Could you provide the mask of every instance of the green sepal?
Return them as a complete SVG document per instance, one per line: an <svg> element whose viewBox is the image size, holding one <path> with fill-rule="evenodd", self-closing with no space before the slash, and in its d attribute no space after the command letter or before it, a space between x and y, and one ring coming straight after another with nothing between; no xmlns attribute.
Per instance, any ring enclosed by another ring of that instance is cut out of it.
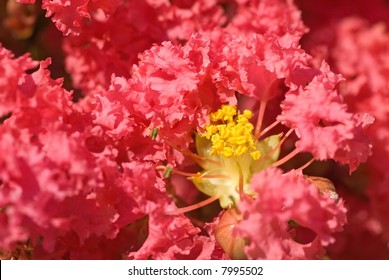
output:
<svg viewBox="0 0 389 280"><path fill-rule="evenodd" d="M167 167L164 172L163 175L164 178L169 178L171 175L173 171L173 168L169 167Z"/></svg>
<svg viewBox="0 0 389 280"><path fill-rule="evenodd" d="M151 133L150 138L153 140L155 140L158 134L158 128L153 128L152 132Z"/></svg>

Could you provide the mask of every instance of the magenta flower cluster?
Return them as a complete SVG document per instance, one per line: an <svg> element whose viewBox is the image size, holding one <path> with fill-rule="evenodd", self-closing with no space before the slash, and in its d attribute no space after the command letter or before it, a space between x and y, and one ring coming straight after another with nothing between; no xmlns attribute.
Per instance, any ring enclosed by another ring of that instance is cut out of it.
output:
<svg viewBox="0 0 389 280"><path fill-rule="evenodd" d="M0 50L0 256L6 259L218 259L389 259L389 144L389 22L389 2L382 0L294 0L41 0L9 0L3 5ZM31 53L19 54L23 43ZM37 53L46 54L42 59Z"/></svg>

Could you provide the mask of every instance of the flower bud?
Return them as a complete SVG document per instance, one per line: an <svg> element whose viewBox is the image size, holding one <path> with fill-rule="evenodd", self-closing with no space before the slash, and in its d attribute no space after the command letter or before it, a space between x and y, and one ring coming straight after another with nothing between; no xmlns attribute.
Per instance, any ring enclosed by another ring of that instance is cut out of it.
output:
<svg viewBox="0 0 389 280"><path fill-rule="evenodd" d="M234 227L238 224L241 219L240 214L237 213L236 209L231 208L225 211L222 215L219 223L215 231L215 236L217 241L222 248L225 252L225 253L229 255L231 259L247 259L244 251L244 247L246 243L244 239L233 235L233 231Z"/></svg>
<svg viewBox="0 0 389 280"><path fill-rule="evenodd" d="M336 191L336 190L333 184L329 179L321 177L311 176L305 176L305 178L315 186L319 191L322 194L328 195L331 198L337 201L338 202L340 198Z"/></svg>

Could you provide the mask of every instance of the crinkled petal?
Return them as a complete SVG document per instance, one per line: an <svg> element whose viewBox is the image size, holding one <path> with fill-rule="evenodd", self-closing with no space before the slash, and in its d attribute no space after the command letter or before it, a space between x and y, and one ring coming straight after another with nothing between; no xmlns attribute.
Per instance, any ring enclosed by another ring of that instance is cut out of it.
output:
<svg viewBox="0 0 389 280"><path fill-rule="evenodd" d="M347 106L343 101L341 97L335 89L340 77L330 72L327 65L323 64L321 68L321 74L314 77L312 81L304 87L300 87L298 91L290 91L281 105L282 109L282 114L277 118L282 122L289 127L294 128L299 139L296 143L296 147L302 151L310 152L319 160L334 159L342 163L350 165L350 171L352 171L371 154L371 145L368 139L364 134L364 130L368 125L372 123L372 118L366 115L361 121L358 117L347 111Z"/></svg>
<svg viewBox="0 0 389 280"><path fill-rule="evenodd" d="M272 168L265 170L253 176L249 185L257 195L255 199L248 197L239 203L239 210L243 213L243 218L236 226L236 235L249 239L249 244L246 249L247 256L254 259L292 259L317 258L322 256L324 246L334 242L333 233L341 230L346 221L346 210L342 201L337 201L325 194L320 194L317 188L304 178L302 174L296 171L283 174L281 170ZM298 229L313 233L311 237L300 240L294 234L287 224L292 221L298 224Z"/></svg>

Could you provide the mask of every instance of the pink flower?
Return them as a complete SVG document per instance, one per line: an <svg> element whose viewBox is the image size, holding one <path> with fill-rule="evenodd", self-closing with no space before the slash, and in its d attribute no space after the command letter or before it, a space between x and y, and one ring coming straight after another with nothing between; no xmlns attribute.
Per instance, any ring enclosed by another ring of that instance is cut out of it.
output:
<svg viewBox="0 0 389 280"><path fill-rule="evenodd" d="M0 248L9 258L82 259L316 259L325 257L328 252L340 257L343 249L349 247L342 237L356 232L356 236L379 236L378 245L385 240L389 224L384 214L387 208L386 173L379 160L386 161L388 133L386 111L380 104L385 103L385 55L386 31L379 25L372 27L365 21L352 20L339 23L335 14L333 25L324 27L336 31L327 37L320 30L320 23L313 21L314 33L309 33L301 18L300 11L292 0L218 0L76 1L45 1L41 5L51 19L47 24L62 31L64 60L76 93L65 88L70 87L69 79L53 79L49 68L59 67L55 58L38 62L25 55L15 58L12 52L0 47L0 151L3 156L0 161ZM344 235L340 233L347 224L346 211L348 193L342 190L345 186L354 191L358 186L336 162L347 166L354 176L374 176L373 187L360 192L371 200L371 205L351 205L348 215L351 222ZM37 22L31 42L35 56L44 57L48 54L34 43L43 27ZM39 40L45 47L60 46L52 41ZM361 40L369 35L374 44ZM343 57L349 52L358 52L356 56ZM347 7L348 0L341 0L341 7ZM312 57L300 43L312 50ZM336 75L329 65L343 73ZM365 162L368 169L356 169ZM32 0L21 0L22 3L36 3ZM375 141L373 148L367 134ZM356 230L357 222L365 223ZM311 38L322 38L319 43Z"/></svg>
<svg viewBox="0 0 389 280"><path fill-rule="evenodd" d="M238 211L242 211L239 200L243 192L248 195L247 201L262 202L257 193L254 177L266 176L269 166L278 166L292 159L297 154L294 152L278 160L280 146L295 129L300 139L296 144L297 152L310 151L317 160L334 159L350 165L352 169L365 160L370 151L369 141L361 132L365 126L364 122L359 123L358 117L348 112L340 97L334 89L340 78L331 72L326 64L320 69L311 68L307 61L302 60L297 63L300 67L290 67L291 71L285 71L282 77L273 76L280 88L283 77L285 85L290 85L291 89L286 95L281 120L284 116L285 122L292 129L283 137L276 135L264 139L260 129L253 136L254 146L250 147L261 154L259 158L251 158L243 146L235 147L225 146L233 140L221 134L234 136L240 125L250 118L251 112L236 112L232 105L223 105L220 110L210 114L208 124L201 129L200 125L186 126L189 131L197 130L195 141L197 154L190 150L190 141L181 141L185 146L177 146L171 143L172 135L168 138L161 137L160 141L198 162L203 171L196 173L183 172L178 169L186 166L180 161L173 161L173 173L184 175L192 179L199 190L210 196L209 201L220 200L221 207L225 208L237 206ZM282 175L285 180L282 185L288 185L290 189L284 195L291 195L291 200L297 200L306 207L295 209L291 208L291 215L283 208L285 197L276 192L268 198L269 205L279 205L280 224L274 227L281 233L276 233L274 239L280 240L268 243L281 244L279 249L252 247L248 246L247 256L253 258L318 258L324 255L324 247L335 241L330 234L341 230L346 221L344 208L342 202L336 203L333 198L322 196L314 185L297 171ZM197 45L191 45L194 36L183 49L167 44L153 48L153 56L159 51L158 55L146 65L142 60L134 78L136 82L146 86L151 94L134 99L134 108L143 103L148 105L154 112L149 115L154 117L163 108L172 115L162 118L157 131L175 133L174 127L168 123L176 109L191 116L193 111L181 110L185 95L199 92L201 88L189 87L184 81L193 86L199 83L198 76L192 73L206 73L208 71L192 70L193 60L185 59L187 50ZM206 60L212 72L217 71L220 65L229 65L230 60L212 49L214 41L210 42L203 51L199 61L203 61L209 45L211 55ZM301 231L311 231L311 235L318 235L305 245L296 244L288 232L288 223L291 219L298 224L298 229L291 229L298 240ZM324 122L338 121L342 124L329 132L318 123L322 117ZM269 182L265 180L264 188L272 188L271 179L277 178L283 173L277 169L277 173L269 175ZM266 235L271 233L272 216L266 211L263 224L269 225ZM171 211L177 214L195 209L193 206ZM308 216L312 209L318 210L316 219L310 220ZM246 216L235 225L238 229L245 226ZM255 242L255 238L241 232L239 236ZM304 101L312 102L309 108L317 110L308 111L303 105ZM228 50L222 44L228 44L220 40L216 46L222 50ZM274 102L279 102L275 95L269 100L264 100L263 104ZM312 129L324 134L320 137L311 136ZM345 134L344 138L337 138L330 135L337 132ZM295 184L300 184L301 193L294 194ZM158 96L159 99L145 102L143 98ZM216 91L216 97L224 101L225 95ZM334 139L328 145L323 147L323 139ZM204 130L211 135L206 139L212 139L212 143L204 139ZM240 72L236 71L235 81L243 81L239 76ZM249 231L257 234L261 232L258 227ZM261 211L252 209L253 215L261 215ZM183 95L177 96L172 92L174 88ZM166 175L170 167L161 167ZM226 251L232 257L242 255ZM300 149L299 143L303 144L310 148ZM235 154L228 149L243 151ZM226 140L214 140L217 135ZM308 86L301 84L304 80L309 82ZM259 113L257 126L262 121ZM211 81L217 85L220 81L215 79ZM216 235L218 231L217 226L212 233ZM222 247L226 241L218 240ZM333 213L338 219L332 221ZM176 119L178 124L185 119ZM168 102L179 98L179 102ZM238 94L237 101L243 100ZM240 58L238 50L235 57ZM371 121L366 117L366 124ZM235 45L227 45L233 49ZM162 83L167 87L159 87ZM174 66L171 61L177 61ZM248 224L254 223L249 219ZM283 94L279 88L279 94Z"/></svg>

